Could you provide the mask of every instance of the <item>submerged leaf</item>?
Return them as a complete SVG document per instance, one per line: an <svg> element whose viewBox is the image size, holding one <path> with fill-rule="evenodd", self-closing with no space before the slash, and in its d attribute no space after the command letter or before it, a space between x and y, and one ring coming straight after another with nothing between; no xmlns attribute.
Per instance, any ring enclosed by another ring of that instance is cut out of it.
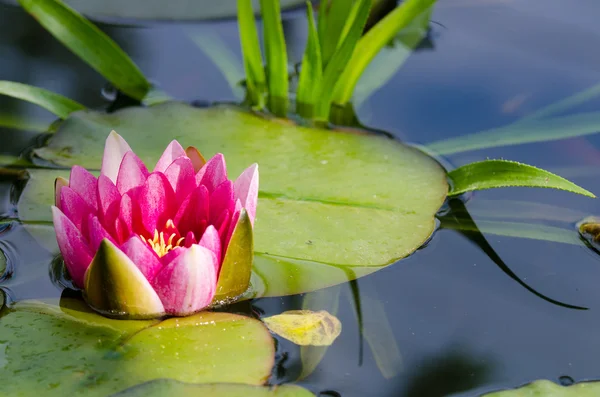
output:
<svg viewBox="0 0 600 397"><path fill-rule="evenodd" d="M338 319L325 310L318 311L304 310L294 310L262 319L269 329L280 336L302 346L310 345L315 346L328 346L332 344L341 332L342 325Z"/></svg>
<svg viewBox="0 0 600 397"><path fill-rule="evenodd" d="M539 380L517 389L494 392L483 395L482 397L538 397L597 397L600 393L600 382L585 382L574 384L570 386L562 386L554 383L548 380Z"/></svg>
<svg viewBox="0 0 600 397"><path fill-rule="evenodd" d="M561 177L544 170L528 165L512 161L504 160L486 160L465 165L454 170L448 173L448 177L453 182L448 196L455 196L470 191L515 186L549 188L564 190L575 193L594 198L594 194Z"/></svg>
<svg viewBox="0 0 600 397"><path fill-rule="evenodd" d="M0 81L0 95L6 95L33 103L46 109L58 117L63 119L69 116L70 113L86 108L77 102L48 90L20 83L8 81ZM6 125L12 127L13 123Z"/></svg>
<svg viewBox="0 0 600 397"><path fill-rule="evenodd" d="M110 38L93 24L61 1L57 0L18 0L23 8L29 13L58 40L123 92L135 99L142 100L150 89L150 84L138 68L125 52Z"/></svg>

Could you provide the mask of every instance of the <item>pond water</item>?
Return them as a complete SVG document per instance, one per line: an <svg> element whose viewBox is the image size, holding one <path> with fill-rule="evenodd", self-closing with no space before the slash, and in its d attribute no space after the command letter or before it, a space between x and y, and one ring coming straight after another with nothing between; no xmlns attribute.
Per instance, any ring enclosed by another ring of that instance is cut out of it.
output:
<svg viewBox="0 0 600 397"><path fill-rule="evenodd" d="M359 280L354 286L342 285L338 315L344 330L313 374L298 383L323 396L476 396L488 391L514 387L541 378L559 381L597 379L600 362L600 288L600 262L597 255L583 246L483 234L506 265L525 283L553 300L588 308L580 311L545 301L517 283L474 243L454 230L438 230L426 247L400 262ZM441 0L433 13L429 45L422 45L389 81L356 110L363 125L389 132L403 141L424 144L506 125L544 106L598 83L600 35L598 0L542 0ZM234 53L239 54L238 35L234 19L200 24L157 24L140 26L101 25L161 88L177 99L204 104L237 100L220 71L189 37L208 30L219 34ZM0 79L17 81L50 89L94 108L108 107L109 102L100 94L105 80L63 47L19 8L0 4ZM599 194L600 136L593 135L583 138L470 151L441 160L455 166L487 158L504 158L528 163L554 171L593 192ZM600 213L600 202L564 192L518 188L482 192L471 195L466 205L475 219L514 210L514 200L563 207L572 217L560 224L575 231L579 213L583 216ZM29 266L52 260L25 231L14 225L0 232L0 246L14 267ZM61 291L48 280L28 282L26 272L20 272L7 286L10 300L59 296ZM286 12L284 24L291 60L300 62L306 29L303 11ZM282 340L278 348L280 363L273 383L297 379L301 369L299 348ZM1 128L0 154L15 154L40 142L38 134ZM54 119L47 112L27 103L0 96L1 114L19 114L43 126ZM255 300L252 304L267 315L301 307L301 296ZM14 212L11 175L1 175L2 212L7 216ZM535 224L556 225L556 210L538 206ZM352 298L352 287L360 297L366 341L361 338ZM569 111L573 114L596 109L600 101L593 101ZM533 209L514 216L527 218Z"/></svg>

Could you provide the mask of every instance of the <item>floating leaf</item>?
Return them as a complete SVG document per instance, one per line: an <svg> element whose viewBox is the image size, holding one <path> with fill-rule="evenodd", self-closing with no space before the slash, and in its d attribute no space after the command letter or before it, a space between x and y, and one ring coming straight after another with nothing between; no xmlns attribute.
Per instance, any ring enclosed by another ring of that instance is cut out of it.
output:
<svg viewBox="0 0 600 397"><path fill-rule="evenodd" d="M595 397L600 395L600 382L585 382L574 384L570 386L562 386L547 380L538 380L522 387L518 389L495 392L486 394L482 397L552 397Z"/></svg>
<svg viewBox="0 0 600 397"><path fill-rule="evenodd" d="M135 99L142 100L150 89L150 85L139 69L122 49L109 37L94 25L61 1L57 0L18 0L23 8L30 14L59 41L123 92Z"/></svg>
<svg viewBox="0 0 600 397"><path fill-rule="evenodd" d="M7 81L0 81L0 94L9 96L30 102L40 106L44 108L60 118L66 118L71 113L85 108L86 107L74 101L59 94L40 88L15 82ZM10 127L13 123L6 125Z"/></svg>
<svg viewBox="0 0 600 397"><path fill-rule="evenodd" d="M314 397L314 395L307 390L295 385L277 385L270 387L265 387L236 384L191 384L165 379L161 379L142 384L113 395L112 397L160 397L164 396L193 397L205 396L216 397Z"/></svg>
<svg viewBox="0 0 600 397"><path fill-rule="evenodd" d="M341 332L342 325L338 319L325 310L316 311L306 310L291 310L278 315L271 316L262 319L269 329L273 332L284 338L289 340L298 345L305 346L309 345L316 346L328 346L332 344Z"/></svg>
<svg viewBox="0 0 600 397"><path fill-rule="evenodd" d="M78 112L64 122L45 147L35 150L38 156L63 166L77 164L99 170L105 137L114 128L123 136L146 164L154 164L160 156L161 149L176 137L182 144L197 146L208 158L217 152L225 153L230 176L235 177L250 164L257 162L261 170L261 188L254 231L255 252L252 284L254 296L280 296L311 291L337 284L371 273L412 253L431 235L434 227L434 216L444 200L448 189L444 170L432 159L421 152L384 137L355 134L276 123L229 107L195 108L179 103L167 103L147 108L128 108L109 114L92 111ZM58 176L69 176L66 170L30 170L31 177L18 204L19 218L25 221L51 221L49 206L53 203L53 181Z"/></svg>
<svg viewBox="0 0 600 397"><path fill-rule="evenodd" d="M455 196L470 191L515 186L550 188L569 191L575 193L594 198L596 196L588 191L563 178L544 170L528 165L512 161L502 160L487 160L468 164L458 168L448 173L448 177L453 182L448 196Z"/></svg>
<svg viewBox="0 0 600 397"><path fill-rule="evenodd" d="M368 65L382 48L393 39L396 34L402 29L408 26L414 20L420 16L429 12L430 7L432 7L436 0L406 0L397 8L391 12L366 33L360 40L354 49L352 57L347 61L342 75L337 77L335 88L332 99L334 103L342 105L350 101L355 87Z"/></svg>
<svg viewBox="0 0 600 397"><path fill-rule="evenodd" d="M262 17L263 17L263 41L265 49L265 55L267 71L268 99L268 108L274 114L281 117L285 117L287 113L288 97L288 75L287 52L286 45L281 18L280 6L279 1L271 0L260 0Z"/></svg>
<svg viewBox="0 0 600 397"><path fill-rule="evenodd" d="M494 147L558 140L597 133L600 129L600 112L581 113L567 116L546 119L529 119L513 123L503 127L495 128L471 134L445 139L427 144L426 147L433 152L442 155L452 155L457 153Z"/></svg>
<svg viewBox="0 0 600 397"><path fill-rule="evenodd" d="M246 81L247 91L252 105L257 106L261 109L265 107L266 79L263 63L254 16L252 5L250 0L237 0L238 13L237 11L240 42L242 51L244 67L246 75Z"/></svg>
<svg viewBox="0 0 600 397"><path fill-rule="evenodd" d="M80 300L62 299L60 307L36 301L22 301L4 310L0 322L0 334L7 345L6 358L10 364L0 371L0 384L5 395L28 395L42 391L49 396L61 396L84 393L93 396L105 396L150 380L166 378L195 383L245 383L258 385L264 383L270 374L274 358L274 347L272 338L262 322L235 314L203 312L189 317L169 319L161 322L151 321L111 320L94 313ZM35 366L30 365L35 356Z"/></svg>

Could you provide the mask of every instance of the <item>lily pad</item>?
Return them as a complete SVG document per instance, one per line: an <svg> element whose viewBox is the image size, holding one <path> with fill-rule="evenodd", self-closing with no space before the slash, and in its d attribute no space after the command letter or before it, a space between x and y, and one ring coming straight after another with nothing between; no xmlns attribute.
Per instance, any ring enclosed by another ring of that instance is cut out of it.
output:
<svg viewBox="0 0 600 397"><path fill-rule="evenodd" d="M177 139L184 145L197 146L207 158L218 152L224 153L231 177L235 177L250 164L258 162L261 172L259 199L255 228L255 252L253 286L255 296L278 296L306 292L341 283L373 272L411 254L425 242L434 230L434 216L445 199L448 189L445 172L436 161L416 149L384 137L296 126L284 121L273 121L230 107L196 108L180 103L167 103L147 108L130 108L109 114L92 111L75 112L62 124L46 146L35 151L36 156L64 167L76 164L99 170L105 137L113 129L123 136L144 162L154 164L171 139ZM53 201L53 181L58 176L66 176L66 171L48 170L30 170L31 178L19 202L19 217L25 221L51 221L49 206Z"/></svg>
<svg viewBox="0 0 600 397"><path fill-rule="evenodd" d="M0 372L0 384L5 395L31 395L36 392L49 396L61 396L78 394L105 396L151 380L165 378L194 383L220 382L262 385L270 374L274 361L274 342L268 331L260 321L234 314L206 312L184 318L175 318L162 321L111 320L94 313L81 301L73 299L61 299L61 307L37 301L21 301L3 310L0 325L1 340L6 344L5 365ZM35 365L31 365L33 357Z"/></svg>
<svg viewBox="0 0 600 397"><path fill-rule="evenodd" d="M272 332L298 345L305 346L330 346L340 334L342 329L342 325L338 318L324 310L317 311L305 310L291 310L280 314L264 318L262 320Z"/></svg>
<svg viewBox="0 0 600 397"><path fill-rule="evenodd" d="M218 1L210 0L129 0L125 1L119 0L104 0L100 2L93 0L65 0L64 2L82 14L92 19L121 19L130 20L179 21L206 20L228 18L235 18L237 0L222 0ZM280 0L282 10L301 6L306 3L301 0ZM252 0L254 11L259 12L259 0ZM3 0L9 3L16 3L16 0Z"/></svg>
<svg viewBox="0 0 600 397"><path fill-rule="evenodd" d="M143 384L113 395L113 397L138 397L166 396L195 397L200 396L223 397L314 397L314 394L298 386L292 385L284 385L269 387L265 387L234 384L191 384L170 380L161 379Z"/></svg>
<svg viewBox="0 0 600 397"><path fill-rule="evenodd" d="M520 388L513 390L507 390L486 394L482 397L568 397L595 397L600 395L600 382L584 382L568 386L562 386L547 380L538 380Z"/></svg>

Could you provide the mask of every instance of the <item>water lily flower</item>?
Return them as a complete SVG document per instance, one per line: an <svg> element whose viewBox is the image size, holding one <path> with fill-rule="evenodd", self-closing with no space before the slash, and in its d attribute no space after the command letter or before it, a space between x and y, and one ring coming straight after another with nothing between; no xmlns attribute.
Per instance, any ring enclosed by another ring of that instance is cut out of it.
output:
<svg viewBox="0 0 600 397"><path fill-rule="evenodd" d="M258 167L254 163L234 181L228 180L224 156L219 153L206 162L198 150L192 147L185 149L175 140L170 143L151 173L121 136L113 131L107 138L99 178L78 165L72 168L69 181L58 177L55 186L55 205L52 209L58 244L68 272L75 285L83 290L85 299L92 308L111 317L144 318L172 315L180 316L197 312L215 303L233 300L248 289L253 253L252 228L256 211L258 188Z"/></svg>

